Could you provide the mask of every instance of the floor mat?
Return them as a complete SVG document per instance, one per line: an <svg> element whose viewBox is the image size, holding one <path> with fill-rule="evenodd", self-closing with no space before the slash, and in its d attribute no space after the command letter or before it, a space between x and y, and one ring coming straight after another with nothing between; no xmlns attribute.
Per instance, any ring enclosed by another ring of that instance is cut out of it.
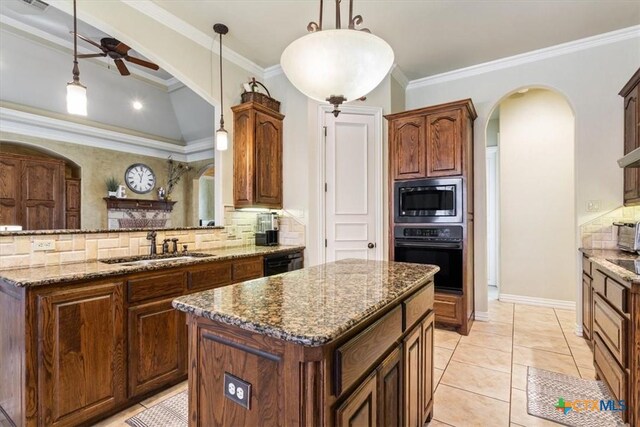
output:
<svg viewBox="0 0 640 427"><path fill-rule="evenodd" d="M139 413L133 417L126 420L127 424L133 427L188 427L188 392L184 391L157 404Z"/></svg>

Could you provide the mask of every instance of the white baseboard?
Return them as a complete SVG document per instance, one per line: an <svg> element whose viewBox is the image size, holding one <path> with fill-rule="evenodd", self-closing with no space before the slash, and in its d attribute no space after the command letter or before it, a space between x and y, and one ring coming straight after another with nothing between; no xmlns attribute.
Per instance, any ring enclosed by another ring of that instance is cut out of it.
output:
<svg viewBox="0 0 640 427"><path fill-rule="evenodd" d="M583 335L583 329L582 325L576 324L575 327L575 334L580 337L584 336Z"/></svg>
<svg viewBox="0 0 640 427"><path fill-rule="evenodd" d="M476 310L475 313L475 320L480 321L489 321L489 313L487 312L481 312Z"/></svg>
<svg viewBox="0 0 640 427"><path fill-rule="evenodd" d="M576 303L572 301L558 300L534 297L524 296L519 295L505 294L501 293L499 296L499 300L503 302L522 304L554 308L561 309L576 310Z"/></svg>

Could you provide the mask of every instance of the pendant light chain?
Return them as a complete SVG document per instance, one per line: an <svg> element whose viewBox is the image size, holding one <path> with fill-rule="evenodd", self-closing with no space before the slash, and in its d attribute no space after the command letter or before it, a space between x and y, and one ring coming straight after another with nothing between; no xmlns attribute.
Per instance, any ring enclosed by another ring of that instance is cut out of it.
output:
<svg viewBox="0 0 640 427"><path fill-rule="evenodd" d="M220 75L220 103L221 107L220 124L220 128L224 130L224 116L223 97L224 99L223 92L223 71L222 48L222 41L223 33L222 31L218 34L220 35L219 48L219 53Z"/></svg>
<svg viewBox="0 0 640 427"><path fill-rule="evenodd" d="M74 28L74 64L72 73L73 73L73 83L79 83L79 75L80 75L78 63L77 52L77 17L76 4L76 0L74 0L73 3Z"/></svg>

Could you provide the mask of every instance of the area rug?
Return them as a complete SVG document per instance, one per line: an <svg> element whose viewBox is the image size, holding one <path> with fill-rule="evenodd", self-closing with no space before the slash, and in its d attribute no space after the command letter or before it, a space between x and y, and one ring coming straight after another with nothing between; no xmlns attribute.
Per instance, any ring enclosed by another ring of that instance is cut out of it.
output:
<svg viewBox="0 0 640 427"><path fill-rule="evenodd" d="M602 381L582 379L540 369L529 367L527 383L527 412L531 415L565 425L575 427L588 427L623 426L620 402L615 401Z"/></svg>
<svg viewBox="0 0 640 427"><path fill-rule="evenodd" d="M134 427L188 427L188 392L184 391L157 404L139 413L133 417L126 420L127 424Z"/></svg>

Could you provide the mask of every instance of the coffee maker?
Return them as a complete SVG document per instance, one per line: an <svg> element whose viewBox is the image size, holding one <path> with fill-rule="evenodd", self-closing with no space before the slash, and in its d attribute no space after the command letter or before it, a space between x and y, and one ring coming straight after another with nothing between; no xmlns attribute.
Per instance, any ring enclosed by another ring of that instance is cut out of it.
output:
<svg viewBox="0 0 640 427"><path fill-rule="evenodd" d="M274 213L259 213L257 216L257 225L255 237L255 245L260 246L273 246L278 245L279 218L277 213L273 212Z"/></svg>

